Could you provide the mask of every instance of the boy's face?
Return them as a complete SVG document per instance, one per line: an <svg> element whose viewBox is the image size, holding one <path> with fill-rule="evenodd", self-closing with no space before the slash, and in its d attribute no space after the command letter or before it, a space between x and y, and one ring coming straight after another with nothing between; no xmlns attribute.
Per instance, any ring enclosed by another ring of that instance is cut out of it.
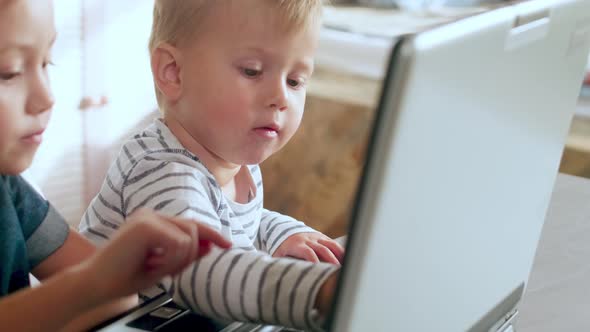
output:
<svg viewBox="0 0 590 332"><path fill-rule="evenodd" d="M46 68L50 60L50 50L56 34L53 21L53 10L51 0L0 0L0 174L18 174L25 170L31 163L35 153L42 140L42 134L48 123L53 103L53 98L49 89L49 82Z"/></svg>
<svg viewBox="0 0 590 332"><path fill-rule="evenodd" d="M304 109L307 85L313 71L319 26L296 29L290 33L285 30L274 10L265 5L266 1L228 1L223 5L213 6L199 30L197 39L181 50L181 67L182 95L173 114L190 134L206 149L216 157L233 164L242 165L260 163L285 145L296 131L300 124Z"/></svg>

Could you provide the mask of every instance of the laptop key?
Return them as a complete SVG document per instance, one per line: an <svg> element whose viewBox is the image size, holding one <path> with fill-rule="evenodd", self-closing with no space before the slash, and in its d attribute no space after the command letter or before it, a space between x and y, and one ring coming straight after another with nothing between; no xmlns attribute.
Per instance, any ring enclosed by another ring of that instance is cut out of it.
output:
<svg viewBox="0 0 590 332"><path fill-rule="evenodd" d="M215 321L199 315L190 312L186 312L169 321L159 326L154 331L161 332L181 332L188 331L192 332L196 331L203 332L218 332L223 330L228 324Z"/></svg>
<svg viewBox="0 0 590 332"><path fill-rule="evenodd" d="M259 324L247 323L241 323L241 325L236 329L231 331L234 332L246 332L257 331L260 326Z"/></svg>
<svg viewBox="0 0 590 332"><path fill-rule="evenodd" d="M163 306L152 312L149 314L152 316L165 319L169 319L177 315L182 312L182 310L173 308L168 308L170 307Z"/></svg>
<svg viewBox="0 0 590 332"><path fill-rule="evenodd" d="M278 326L273 326L268 325L264 326L261 326L253 332L304 332L296 329L282 327Z"/></svg>
<svg viewBox="0 0 590 332"><path fill-rule="evenodd" d="M152 331L162 324L166 323L170 319L160 318L162 317L153 316L149 314L146 314L127 324L127 326L137 329L147 331Z"/></svg>

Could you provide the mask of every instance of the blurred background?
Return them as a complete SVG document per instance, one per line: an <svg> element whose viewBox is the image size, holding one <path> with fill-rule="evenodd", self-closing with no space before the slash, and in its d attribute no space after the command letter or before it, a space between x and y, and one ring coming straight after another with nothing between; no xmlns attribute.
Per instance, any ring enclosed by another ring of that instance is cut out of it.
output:
<svg viewBox="0 0 590 332"><path fill-rule="evenodd" d="M314 77L309 87L305 118L300 130L286 148L263 164L265 185L266 207L291 215L332 236L345 235L349 215L363 161L366 143L374 111L377 103L392 38L485 10L491 6L503 5L500 1L455 0L441 1L396 1L374 0L343 1L333 0L326 10ZM77 225L86 207L99 189L108 167L118 152L121 142L133 132L145 127L158 116L147 51L153 1L139 0L60 0L55 2L58 38L54 51L55 66L51 68L52 83L57 102L44 142L29 174L72 225ZM590 93L587 87L582 92L565 151L561 171L590 178Z"/></svg>

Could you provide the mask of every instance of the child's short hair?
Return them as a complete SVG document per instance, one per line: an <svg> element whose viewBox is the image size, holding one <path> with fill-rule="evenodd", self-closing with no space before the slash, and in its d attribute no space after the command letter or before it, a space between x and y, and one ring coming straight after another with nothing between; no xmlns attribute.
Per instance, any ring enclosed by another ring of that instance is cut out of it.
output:
<svg viewBox="0 0 590 332"><path fill-rule="evenodd" d="M280 18L279 22L283 22L285 29L289 30L302 29L306 27L312 26L320 21L322 10L322 0L179 0L156 0L154 5L152 29L149 44L150 55L161 43L168 43L175 46L179 46L183 43L190 40L197 35L200 21L207 13L211 6L221 4L222 2L239 1L262 1L276 10ZM156 94L158 99L158 103L161 104L159 91L156 88Z"/></svg>
<svg viewBox="0 0 590 332"><path fill-rule="evenodd" d="M156 0L153 13L153 22L149 45L150 53L161 43L165 42L176 45L190 39L194 35L198 29L198 23L212 5L217 5L222 2L237 1L253 1L251 0ZM282 19L281 22L285 22L285 28L292 29L298 27L304 27L316 22L320 18L322 9L322 0L255 0L262 1L275 8Z"/></svg>

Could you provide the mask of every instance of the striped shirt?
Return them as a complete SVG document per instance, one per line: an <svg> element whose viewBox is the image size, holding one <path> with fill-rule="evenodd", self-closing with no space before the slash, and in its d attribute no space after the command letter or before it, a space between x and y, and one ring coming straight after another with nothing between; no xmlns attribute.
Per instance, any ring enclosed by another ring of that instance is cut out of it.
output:
<svg viewBox="0 0 590 332"><path fill-rule="evenodd" d="M324 263L316 264L299 260L272 258L272 254L289 236L303 232L316 232L298 220L263 208L263 187L260 167L248 166L254 186L251 200L245 204L240 204L226 198L213 176L194 154L185 149L161 120L156 120L151 126L124 144L118 157L109 170L100 192L91 203L80 224L80 232L98 245L107 241L133 211L143 207L154 209L166 215L183 217L196 220L211 226L233 242L232 250L213 249L210 254L191 265L172 280L168 278L159 286L171 293L176 302L204 315L218 319L236 321L250 321L308 329L317 329L313 307L318 290L327 278L338 267Z"/></svg>

